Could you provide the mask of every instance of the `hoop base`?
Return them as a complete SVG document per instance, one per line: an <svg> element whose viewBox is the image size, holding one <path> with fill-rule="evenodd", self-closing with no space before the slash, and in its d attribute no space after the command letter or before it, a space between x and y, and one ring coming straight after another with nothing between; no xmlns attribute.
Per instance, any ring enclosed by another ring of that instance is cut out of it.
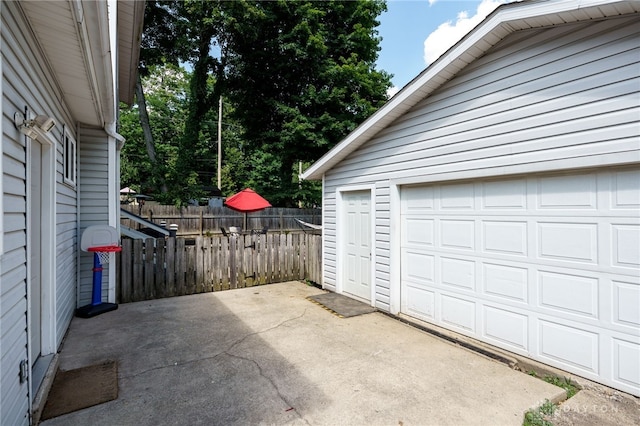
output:
<svg viewBox="0 0 640 426"><path fill-rule="evenodd" d="M99 303L101 304L94 305L90 304L76 309L75 314L77 317L84 318L89 318L111 311L118 309L118 305L114 303Z"/></svg>

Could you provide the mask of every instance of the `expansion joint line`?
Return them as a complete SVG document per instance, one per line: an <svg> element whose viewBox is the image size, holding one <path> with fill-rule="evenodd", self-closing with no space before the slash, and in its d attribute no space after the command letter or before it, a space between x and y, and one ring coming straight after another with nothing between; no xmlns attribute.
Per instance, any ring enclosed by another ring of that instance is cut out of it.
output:
<svg viewBox="0 0 640 426"><path fill-rule="evenodd" d="M232 350L232 349L246 340L247 338L274 330L289 322L294 321L303 317L306 315L307 310L305 309L303 313L296 317L287 319L275 325L264 330L250 333L244 336L240 339L236 341L226 349L210 356L181 362L176 362L159 366L144 370L134 374L126 376L119 376L123 379L130 379L155 371L173 367L184 366L191 364L215 359L224 354L232 357L241 358L228 352ZM263 372L260 370L261 376Z"/></svg>

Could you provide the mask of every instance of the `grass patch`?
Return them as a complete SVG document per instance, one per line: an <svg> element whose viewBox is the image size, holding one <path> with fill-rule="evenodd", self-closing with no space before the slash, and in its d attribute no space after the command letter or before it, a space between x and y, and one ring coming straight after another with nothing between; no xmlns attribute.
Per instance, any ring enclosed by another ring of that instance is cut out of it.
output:
<svg viewBox="0 0 640 426"><path fill-rule="evenodd" d="M524 417L523 426L553 426L552 422L548 420L548 417L552 415L555 410L556 406L548 400L544 400L546 402L536 409L533 409L526 412Z"/></svg>
<svg viewBox="0 0 640 426"><path fill-rule="evenodd" d="M567 395L567 399L571 398L576 394L579 389L571 382L571 380L565 377L561 378L556 376L548 376L544 378L546 382L562 388L566 391Z"/></svg>
<svg viewBox="0 0 640 426"><path fill-rule="evenodd" d="M553 423L549 419L553 414L557 406L548 400L544 400L546 401L538 408L527 411L524 417L523 426L553 426ZM541 380L564 389L567 395L567 399L571 398L577 393L579 389L576 385L572 383L570 379L565 377L551 376L546 376ZM534 371L530 371L526 373L533 377L539 378L538 374Z"/></svg>

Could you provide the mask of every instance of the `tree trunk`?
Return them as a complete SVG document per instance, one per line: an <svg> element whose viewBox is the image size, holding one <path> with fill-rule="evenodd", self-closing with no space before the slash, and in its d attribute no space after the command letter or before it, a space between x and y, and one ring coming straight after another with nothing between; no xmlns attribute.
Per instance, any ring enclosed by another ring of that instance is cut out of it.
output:
<svg viewBox="0 0 640 426"><path fill-rule="evenodd" d="M146 99L144 95L140 74L138 74L135 89L136 99L138 107L140 121L143 132L147 153L151 162L156 166L156 155L153 137L150 126L149 118L147 110Z"/></svg>
<svg viewBox="0 0 640 426"><path fill-rule="evenodd" d="M136 100L138 107L139 116L140 122L143 132L147 154L153 166L153 170L157 171L158 167L154 141L150 126L150 124L145 97L141 80L140 74L138 73L135 89ZM164 179L160 178L160 186L161 192L166 193L167 191L167 187Z"/></svg>

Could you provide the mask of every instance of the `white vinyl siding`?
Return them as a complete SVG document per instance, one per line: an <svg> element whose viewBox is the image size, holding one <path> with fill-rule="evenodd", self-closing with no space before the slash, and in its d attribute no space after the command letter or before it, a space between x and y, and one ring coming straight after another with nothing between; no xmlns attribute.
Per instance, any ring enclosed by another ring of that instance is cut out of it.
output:
<svg viewBox="0 0 640 426"><path fill-rule="evenodd" d="M625 158L627 152L636 151L638 78L637 71L639 55L637 20L614 19L609 22L591 23L533 32L519 43L511 44L508 39L406 114L333 169L333 173L359 181L370 181L390 177L399 179L419 175L446 174L516 166L524 167L550 161L569 160L579 164L581 157L620 153L619 158Z"/></svg>
<svg viewBox="0 0 640 426"><path fill-rule="evenodd" d="M77 236L77 191L75 186L69 186L64 180L63 174L64 166L63 154L64 148L62 142L58 145L57 164L57 187L56 204L56 251L57 255L56 272L56 327L57 347L61 344L74 313L76 306L77 262L77 253L79 249L79 240ZM65 126L66 132L71 133L69 127Z"/></svg>
<svg viewBox="0 0 640 426"><path fill-rule="evenodd" d="M335 290L335 192L338 187L376 183L377 187L406 183L429 182L478 177L639 162L638 129L640 78L637 71L640 58L640 19L627 17L542 29L527 30L510 35L371 140L327 172L324 177L325 255L324 285ZM383 307L387 304L385 292L390 286L385 277L388 259L381 255L375 268L383 273L374 282L381 287L376 305ZM376 228L376 248L388 245L389 227L382 216ZM387 197L386 193L381 191L379 197ZM377 198L376 205L385 206Z"/></svg>
<svg viewBox="0 0 640 426"><path fill-rule="evenodd" d="M0 269L0 356L1 362L0 393L2 424L20 425L28 423L29 391L27 382L20 383L18 374L20 361L27 359L27 188L26 141L13 124L14 112L24 112L26 106L31 113L48 115L54 118L57 124L50 134L50 139L57 143L54 149L55 161L55 186L53 246L46 249L53 254L53 266L56 276L49 280L55 293L49 306L55 311L51 313L55 318L48 322L51 326L47 331L48 346L55 353L61 342L75 309L76 261L76 220L75 216L76 196L75 190L63 184L62 165L62 123L69 120L68 111L44 60L40 55L18 2L3 2L1 18L2 74L2 154L1 183L3 215L2 240L3 250Z"/></svg>
<svg viewBox="0 0 640 426"><path fill-rule="evenodd" d="M375 250L375 275L373 280L375 287L375 306L386 311L390 311L390 246L391 242L390 229L390 205L389 186L387 182L377 182L375 194L375 233L376 237Z"/></svg>
<svg viewBox="0 0 640 426"><path fill-rule="evenodd" d="M93 225L104 225L109 224L108 169L109 147L109 138L103 130L96 129L80 128L79 163L78 173L80 197L80 237L87 227ZM80 281L78 291L78 307L91 303L93 254L80 252L79 273ZM110 269L110 265L104 265L102 280L102 300L106 301L108 297L108 286Z"/></svg>

